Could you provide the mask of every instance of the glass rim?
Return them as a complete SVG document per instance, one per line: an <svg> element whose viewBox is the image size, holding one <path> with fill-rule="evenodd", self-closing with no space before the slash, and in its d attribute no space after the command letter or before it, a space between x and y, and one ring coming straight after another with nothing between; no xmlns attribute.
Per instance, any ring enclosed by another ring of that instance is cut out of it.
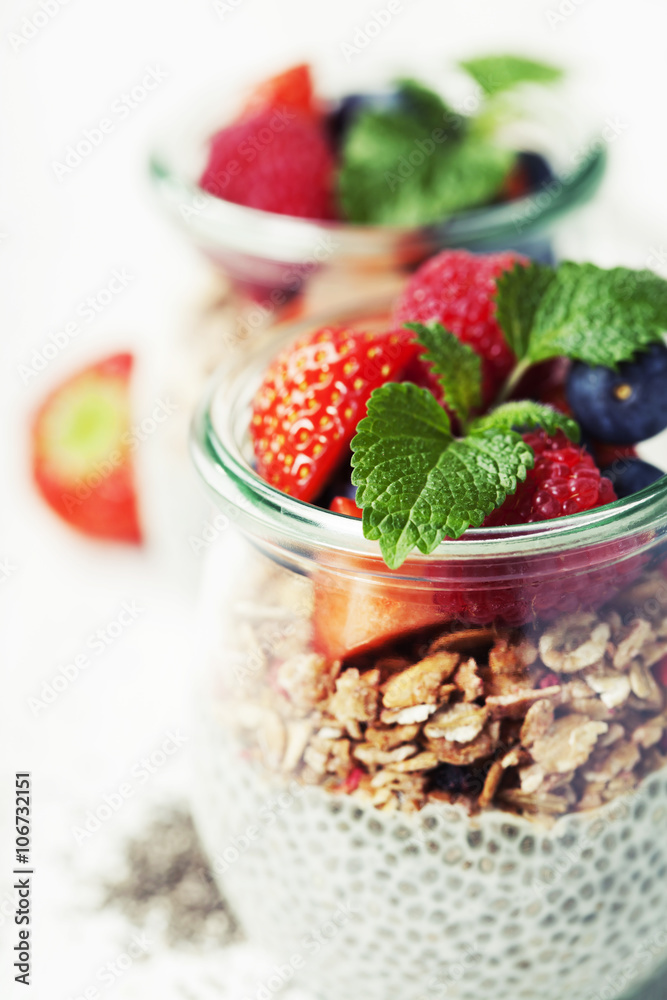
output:
<svg viewBox="0 0 667 1000"><path fill-rule="evenodd" d="M380 556L379 543L364 539L361 520L331 511L291 497L259 477L243 451L248 439L250 403L268 362L291 340L321 326L350 322L387 313L387 298L374 302L273 327L231 363L225 363L212 375L203 399L194 416L191 429L191 452L197 472L220 505L231 505L253 528L289 542L365 556ZM619 539L638 532L654 530L662 521L667 527L667 473L660 480L632 496L587 512L524 525L469 529L460 540L443 540L430 556L415 552L408 557L411 564L508 556L547 554Z"/></svg>
<svg viewBox="0 0 667 1000"><path fill-rule="evenodd" d="M554 171L554 179L544 191L540 188L519 198L453 213L441 221L423 226L382 226L299 218L247 207L207 193L197 183L198 171L191 156L196 149L203 149L206 136L211 134L207 119L195 105L194 113L178 117L175 125L170 122L153 144L148 161L149 175L157 195L181 227L213 251L230 252L254 255L277 262L296 263L313 253L313 247L323 240L336 241L327 257L365 258L385 254L407 260L449 246L464 245L473 247L535 236L566 212L589 199L602 181L607 162L605 143L592 141L571 167L559 170L548 150L542 150ZM542 205L537 202L542 193L546 195ZM570 137L567 146L577 149Z"/></svg>

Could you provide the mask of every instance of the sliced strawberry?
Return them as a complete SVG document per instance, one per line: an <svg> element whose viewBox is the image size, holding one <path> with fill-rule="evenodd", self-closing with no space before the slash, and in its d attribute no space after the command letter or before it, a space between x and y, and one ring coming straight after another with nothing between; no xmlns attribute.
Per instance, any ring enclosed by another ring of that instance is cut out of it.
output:
<svg viewBox="0 0 667 1000"><path fill-rule="evenodd" d="M340 513L351 517L362 518L362 511L351 497L337 496L331 501L330 508L332 512Z"/></svg>
<svg viewBox="0 0 667 1000"><path fill-rule="evenodd" d="M389 381L396 381L418 349L409 330L371 333L343 327L325 327L291 345L271 365L254 399L251 431L259 475L282 491L302 500L311 501L316 498L347 453L359 420L365 415L367 403L373 389Z"/></svg>
<svg viewBox="0 0 667 1000"><path fill-rule="evenodd" d="M130 448L131 436L129 382L133 359L132 354L125 353L112 356L78 373L64 383L47 398L36 415L32 430L32 464L34 480L43 498L68 524L87 534L100 538L131 543L141 543L141 536Z"/></svg>
<svg viewBox="0 0 667 1000"><path fill-rule="evenodd" d="M304 63L295 66L260 83L254 88L242 110L240 118L245 118L268 108L282 108L295 109L307 113L315 114L318 110L314 97L312 76L309 65Z"/></svg>
<svg viewBox="0 0 667 1000"><path fill-rule="evenodd" d="M388 640L430 626L443 623L446 617L437 602L439 595L435 588L411 588L377 577L378 562L358 557L350 561L350 569L354 572L344 576L321 569L314 578L315 590L314 626L316 648L331 659L338 659L382 645Z"/></svg>

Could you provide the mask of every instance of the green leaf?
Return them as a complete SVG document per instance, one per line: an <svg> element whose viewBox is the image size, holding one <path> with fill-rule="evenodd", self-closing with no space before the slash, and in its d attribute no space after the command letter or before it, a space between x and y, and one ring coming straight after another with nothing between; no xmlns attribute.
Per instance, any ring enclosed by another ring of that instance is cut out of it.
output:
<svg viewBox="0 0 667 1000"><path fill-rule="evenodd" d="M477 433L494 428L501 430L527 430L539 427L551 435L560 429L574 442L580 441L580 428L576 421L559 411L547 405L530 400L520 400L506 403L477 419L470 428L470 433Z"/></svg>
<svg viewBox="0 0 667 1000"><path fill-rule="evenodd" d="M515 159L515 154L469 131L468 120L452 111L437 94L410 81L402 81L397 108L390 110L367 110L354 121L345 140L339 177L339 196L346 217L352 222L387 225L423 225L438 222L455 212L489 201L499 190Z"/></svg>
<svg viewBox="0 0 667 1000"><path fill-rule="evenodd" d="M564 72L556 66L513 55L497 55L470 59L462 61L458 64L471 75L487 95L491 96L525 83L549 84L560 80Z"/></svg>
<svg viewBox="0 0 667 1000"><path fill-rule="evenodd" d="M549 285L554 278L556 273L553 268L535 263L531 263L526 266L517 263L513 268L502 273L496 280L496 316L505 338L518 360L523 359L527 352L536 311Z"/></svg>
<svg viewBox="0 0 667 1000"><path fill-rule="evenodd" d="M482 383L481 360L478 354L468 345L463 343L453 334L445 329L441 324L435 322L428 325L417 323L406 323L405 326L417 332L417 339L427 350L422 357L431 365L442 386L444 400L464 425L471 412L482 407Z"/></svg>
<svg viewBox="0 0 667 1000"><path fill-rule="evenodd" d="M363 530L366 538L378 541L385 561L390 568L398 568L415 547L423 553L431 553L445 537L457 538L471 526L479 526L487 514L500 505L508 494L513 493L534 462L533 453L517 433L492 429L458 440L453 438L446 413L429 392L409 383L388 383L373 392L369 401L367 415L360 423L352 445L353 482L358 486L357 502L363 510Z"/></svg>
<svg viewBox="0 0 667 1000"><path fill-rule="evenodd" d="M605 270L592 264L565 262L558 267L552 281L548 283L534 313L526 357L532 363L562 355L588 364L616 368L619 363L630 360L637 352L660 340L667 329L667 282L649 270L634 271L623 267Z"/></svg>

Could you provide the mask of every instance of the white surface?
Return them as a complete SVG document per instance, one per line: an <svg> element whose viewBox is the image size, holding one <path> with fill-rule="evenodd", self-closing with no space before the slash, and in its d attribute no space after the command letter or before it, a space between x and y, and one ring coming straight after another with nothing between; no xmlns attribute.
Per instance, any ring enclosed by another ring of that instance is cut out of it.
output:
<svg viewBox="0 0 667 1000"><path fill-rule="evenodd" d="M663 77L667 8L661 0L504 0L405 0L387 28L354 56L343 50L383 2L358 4L358 0L228 0L139 0L44 0L55 13L24 45L9 39L41 5L6 0L0 13L2 119L0 169L0 249L3 355L0 385L3 476L0 552L15 568L0 585L4 679L0 708L0 901L9 886L12 773L20 768L34 771L35 967L31 992L11 984L8 923L0 926L2 995L64 1000L89 986L94 969L122 950L124 927L87 911L80 873L93 870L99 856L117 848L123 827L135 825L151 799L165 799L188 786L186 750L180 753L91 839L79 848L72 869L60 860L74 845L70 827L126 777L135 762L158 745L172 726L189 735L187 696L198 560L188 546L188 536L200 530L206 511L181 449L187 414L182 411L141 449L139 458L149 545L139 553L92 545L73 536L44 509L30 488L26 464L26 418L47 388L75 368L120 346L135 349L139 362L135 388L137 417L142 417L173 384L180 339L211 282L209 272L159 215L149 195L144 162L151 135L178 106L210 84L236 86L316 52L325 84L370 80L381 66L419 67L421 59L520 49L575 67L583 95L624 127L612 148L613 168L599 200L562 236L561 249L572 256L642 266L667 244L667 213ZM245 997L255 959L241 946L216 961L216 977L228 986L204 987L207 961L175 954L153 955L101 994L119 999L157 994L165 1000L210 996ZM45 711L34 717L27 700L130 600L143 609L134 625ZM41 373L24 384L17 369L56 331L76 317L79 302L102 289L119 267L134 276L126 289ZM59 181L51 164L104 117L111 117L114 131L69 175ZM115 109L124 92L139 84L150 66L168 75L126 118ZM656 264L667 274L667 255Z"/></svg>

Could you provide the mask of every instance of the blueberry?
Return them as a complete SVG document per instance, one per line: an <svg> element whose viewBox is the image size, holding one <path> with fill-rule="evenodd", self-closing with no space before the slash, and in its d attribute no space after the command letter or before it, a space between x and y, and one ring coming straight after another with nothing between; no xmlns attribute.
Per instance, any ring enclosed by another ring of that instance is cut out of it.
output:
<svg viewBox="0 0 667 1000"><path fill-rule="evenodd" d="M627 497L642 490L655 482L665 474L660 469L638 458L628 457L618 459L602 473L612 481L616 493L619 498Z"/></svg>
<svg viewBox="0 0 667 1000"><path fill-rule="evenodd" d="M480 792L479 771L476 775L474 769L464 766L460 766L444 763L437 766L430 774L432 787L439 790L450 792L454 794Z"/></svg>
<svg viewBox="0 0 667 1000"><path fill-rule="evenodd" d="M401 104L401 96L397 90L393 89L370 93L353 93L342 98L329 114L328 119L328 127L336 149L341 146L350 127L359 115L366 110L385 111L398 109Z"/></svg>
<svg viewBox="0 0 667 1000"><path fill-rule="evenodd" d="M579 362L573 365L567 380L567 398L576 418L584 430L598 440L609 443L632 444L652 437L667 427L667 348L662 344L654 344L638 356L637 360L621 364L617 371L601 366L591 367Z"/></svg>

